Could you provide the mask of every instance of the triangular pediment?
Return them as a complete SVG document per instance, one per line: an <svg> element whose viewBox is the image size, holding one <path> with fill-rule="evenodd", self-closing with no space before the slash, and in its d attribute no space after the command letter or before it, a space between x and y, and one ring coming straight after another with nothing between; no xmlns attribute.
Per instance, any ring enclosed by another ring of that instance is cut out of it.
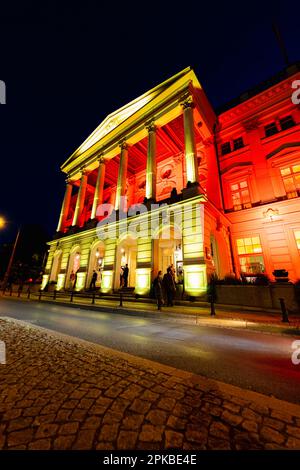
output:
<svg viewBox="0 0 300 470"><path fill-rule="evenodd" d="M120 126L128 119L141 110L159 95L163 93L177 81L179 80L191 71L190 66L152 89L107 116L85 141L80 146L69 158L62 166L62 171L68 165L75 160L82 154L86 152Z"/></svg>

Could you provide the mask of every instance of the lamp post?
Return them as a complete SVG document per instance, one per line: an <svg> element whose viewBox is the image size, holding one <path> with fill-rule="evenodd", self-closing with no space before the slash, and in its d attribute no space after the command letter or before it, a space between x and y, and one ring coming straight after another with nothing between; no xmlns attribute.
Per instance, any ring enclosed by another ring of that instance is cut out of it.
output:
<svg viewBox="0 0 300 470"><path fill-rule="evenodd" d="M4 280L2 288L3 290L3 294L5 294L5 291L7 286L8 280L10 276L11 270L13 263L18 242L21 230L19 226L18 230L14 243L7 268L4 276ZM5 219L1 217L0 218L0 228L3 228L6 224Z"/></svg>

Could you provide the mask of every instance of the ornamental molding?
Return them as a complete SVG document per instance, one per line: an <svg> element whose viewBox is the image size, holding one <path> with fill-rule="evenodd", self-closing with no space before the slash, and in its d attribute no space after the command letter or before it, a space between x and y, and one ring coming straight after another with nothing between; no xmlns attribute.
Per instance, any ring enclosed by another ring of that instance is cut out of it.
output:
<svg viewBox="0 0 300 470"><path fill-rule="evenodd" d="M248 114L255 111L257 112L259 108L267 104L269 106L272 104L276 104L274 98L278 98L278 95L282 95L288 91L292 94L292 89L291 85L295 78L291 78L283 82L278 84L270 89L264 91L253 97L246 100L245 102L238 104L233 108L220 114L219 119L220 123L223 124L228 123L236 119L241 119L241 116ZM274 101L273 103L269 102Z"/></svg>

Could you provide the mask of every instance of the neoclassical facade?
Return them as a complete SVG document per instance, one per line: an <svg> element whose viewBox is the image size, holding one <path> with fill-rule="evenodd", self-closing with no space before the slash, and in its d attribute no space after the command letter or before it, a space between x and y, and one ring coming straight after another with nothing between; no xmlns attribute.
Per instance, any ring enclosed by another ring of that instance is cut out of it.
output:
<svg viewBox="0 0 300 470"><path fill-rule="evenodd" d="M93 273L97 273L97 285L102 292L110 292L119 288L121 267L129 264L129 284L139 296L149 294L152 280L159 270L165 271L173 263L178 282L183 284L186 296L199 296L205 292L209 276L215 272L220 279L229 274L250 277L263 273L273 278L273 270L286 268L292 281L300 277L300 110L291 100L292 83L300 77L298 67L294 66L260 88L244 95L219 112L213 110L193 70L189 67L108 116L60 168L66 175L66 188L55 237L49 244L49 253L42 287L53 281L58 289L71 289L75 274L77 291L89 288Z"/></svg>

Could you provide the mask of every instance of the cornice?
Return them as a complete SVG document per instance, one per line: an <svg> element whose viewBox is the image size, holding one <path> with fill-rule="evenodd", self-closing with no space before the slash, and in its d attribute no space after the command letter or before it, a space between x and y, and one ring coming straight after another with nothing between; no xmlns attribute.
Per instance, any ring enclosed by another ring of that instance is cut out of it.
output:
<svg viewBox="0 0 300 470"><path fill-rule="evenodd" d="M278 84L264 91L242 103L227 111L219 115L219 121L222 127L232 123L236 120L245 120L246 122L251 119L251 114L256 114L260 112L262 107L266 105L269 107L275 104L278 100L288 98L288 94L292 95L292 89L291 84L295 79L295 75Z"/></svg>

